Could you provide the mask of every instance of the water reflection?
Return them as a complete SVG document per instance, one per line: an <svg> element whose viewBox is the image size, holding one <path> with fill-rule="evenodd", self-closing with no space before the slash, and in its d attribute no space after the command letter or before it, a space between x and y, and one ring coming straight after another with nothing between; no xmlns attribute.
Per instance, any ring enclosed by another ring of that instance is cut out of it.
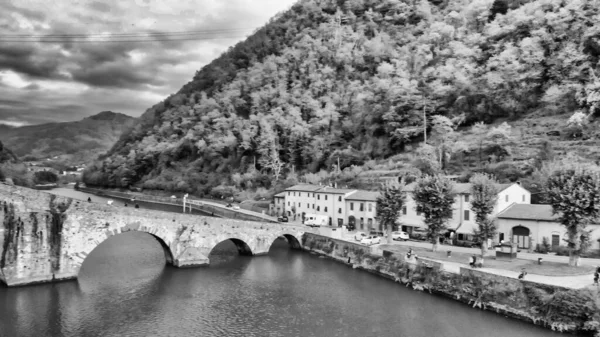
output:
<svg viewBox="0 0 600 337"><path fill-rule="evenodd" d="M487 337L552 336L551 332L531 325L507 319L448 300L408 289L388 280L330 261L292 250L284 240L275 242L268 256L260 257L239 256L235 245L229 241L220 244L210 256L211 266L205 268L179 269L166 266L162 247L153 237L145 233L129 232L109 238L88 256L83 265L78 281L18 288L0 289L0 296L3 300L0 309L0 336L288 336L398 336L421 337L439 336L456 337L483 335Z"/></svg>

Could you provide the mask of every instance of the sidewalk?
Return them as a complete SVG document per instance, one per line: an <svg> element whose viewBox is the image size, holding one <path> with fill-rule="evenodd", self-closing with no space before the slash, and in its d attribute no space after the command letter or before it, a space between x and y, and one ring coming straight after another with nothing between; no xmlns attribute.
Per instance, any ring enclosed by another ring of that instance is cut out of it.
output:
<svg viewBox="0 0 600 337"><path fill-rule="evenodd" d="M531 274L527 274L524 279L530 281L542 284L565 287L575 289L585 288L593 285L593 273L574 276L550 276ZM536 261L540 256L545 261L558 262L567 264L569 260L569 256L560 256L543 254L525 253L518 253L518 259L525 260ZM443 270L451 273L460 274L460 268L470 269L469 264L456 262L439 260L434 258L428 257L428 259L436 261L442 264ZM459 253L476 254L480 254L481 250L477 248L471 248L447 245L439 245L439 251L450 251ZM476 268L475 270L488 273L517 279L520 273L513 271L503 269L489 268ZM391 244L407 247L431 249L432 244L424 241L395 241ZM595 266L600 265L600 260L594 259L587 259L581 258L582 264L586 265ZM354 237L355 232L342 232L342 239L351 242L355 242ZM372 249L376 250L381 245L372 245ZM382 237L382 244L387 244L387 240ZM491 249L490 255L495 252Z"/></svg>

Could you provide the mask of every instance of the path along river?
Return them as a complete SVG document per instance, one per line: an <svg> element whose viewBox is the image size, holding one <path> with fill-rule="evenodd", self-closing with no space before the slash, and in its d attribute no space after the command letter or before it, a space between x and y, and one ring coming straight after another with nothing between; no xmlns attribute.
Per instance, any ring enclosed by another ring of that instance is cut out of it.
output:
<svg viewBox="0 0 600 337"><path fill-rule="evenodd" d="M77 281L12 288L0 287L0 337L75 336L287 336L353 336L452 337L483 336L487 337L560 336L542 328L479 310L451 300L411 290L389 280L299 251L289 250L286 241L276 241L268 256L252 257L237 256L233 244L227 241L217 246L211 255L211 267L182 269L166 266L161 246L152 236L143 233L130 232L111 237L91 253L84 262Z"/></svg>

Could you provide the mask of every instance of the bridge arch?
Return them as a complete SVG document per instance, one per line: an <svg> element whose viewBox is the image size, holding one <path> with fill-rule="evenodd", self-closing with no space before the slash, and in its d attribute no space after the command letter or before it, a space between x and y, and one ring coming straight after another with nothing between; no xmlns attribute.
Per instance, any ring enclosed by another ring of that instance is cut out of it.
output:
<svg viewBox="0 0 600 337"><path fill-rule="evenodd" d="M229 241L233 243L237 249L240 256L241 255L246 256L250 256L254 255L253 251L249 245L244 240L237 238L221 238L217 240L217 241L210 250L207 256L210 256L213 252L216 247L222 243L225 242Z"/></svg>
<svg viewBox="0 0 600 337"><path fill-rule="evenodd" d="M80 269L88 255L92 253L95 249L110 238L127 232L138 232L144 235L149 235L155 239L159 243L163 250L165 261L167 265L172 265L176 262L174 253L170 245L171 239L170 241L167 235L167 231L161 228L140 226L137 224L128 224L115 229L105 231L104 234L96 238L88 238L87 243L75 256L80 258L77 268L77 275Z"/></svg>
<svg viewBox="0 0 600 337"><path fill-rule="evenodd" d="M286 241L291 249L301 249L302 247L300 239L295 236L295 235L287 233L283 233L273 238L267 249L267 253L269 251L271 247L278 239L282 239Z"/></svg>

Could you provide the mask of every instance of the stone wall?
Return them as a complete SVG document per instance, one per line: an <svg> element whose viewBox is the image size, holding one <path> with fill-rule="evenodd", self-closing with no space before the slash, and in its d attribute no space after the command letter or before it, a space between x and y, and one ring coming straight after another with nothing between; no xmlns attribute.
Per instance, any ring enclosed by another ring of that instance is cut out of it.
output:
<svg viewBox="0 0 600 337"><path fill-rule="evenodd" d="M209 254L216 245L228 239L234 239L241 253L256 255L266 254L274 241L283 235L293 245L298 247L303 233L310 228L300 226L237 220L119 207L84 202L25 188L0 184L0 219L2 223L0 230L0 279L9 286L76 278L82 263L90 252L110 236L129 231L140 231L151 235L159 241L165 250L166 261L178 267L205 265L209 263Z"/></svg>
<svg viewBox="0 0 600 337"><path fill-rule="evenodd" d="M302 240L304 249L382 276L400 283L408 285L417 290L426 291L451 298L480 309L494 311L500 314L526 321L549 328L556 331L573 332L589 335L600 333L600 297L598 289L584 289L578 290L546 285L500 276L462 267L459 274L444 272L441 263L422 258L417 259L415 263L409 263L405 257L384 250L382 255L373 254L370 247L350 242L334 239L306 232Z"/></svg>

